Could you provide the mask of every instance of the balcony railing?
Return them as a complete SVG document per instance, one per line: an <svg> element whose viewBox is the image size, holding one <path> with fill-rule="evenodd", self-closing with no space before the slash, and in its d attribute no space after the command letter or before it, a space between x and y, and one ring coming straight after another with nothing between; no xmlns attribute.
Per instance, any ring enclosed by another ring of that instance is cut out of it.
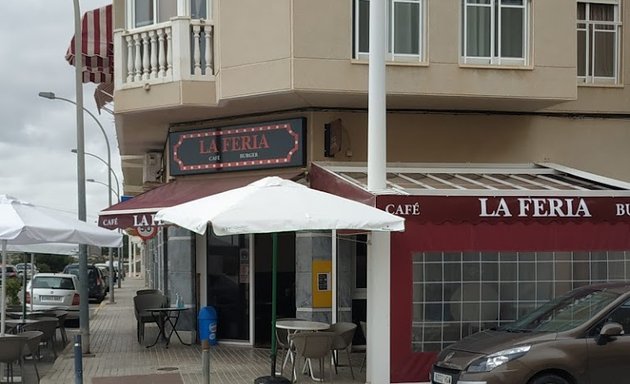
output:
<svg viewBox="0 0 630 384"><path fill-rule="evenodd" d="M168 22L130 30L121 30L115 31L115 85L116 89L139 87L152 84L186 80L214 80L214 58L213 49L214 27L213 22L209 20L191 19L187 17L175 17Z"/></svg>

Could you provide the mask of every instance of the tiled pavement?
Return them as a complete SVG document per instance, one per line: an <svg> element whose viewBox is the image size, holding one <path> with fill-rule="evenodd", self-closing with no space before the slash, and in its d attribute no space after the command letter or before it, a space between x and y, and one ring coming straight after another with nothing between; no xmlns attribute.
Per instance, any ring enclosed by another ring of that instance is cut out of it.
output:
<svg viewBox="0 0 630 384"><path fill-rule="evenodd" d="M179 374L184 384L202 384L201 359L200 345L184 346L174 336L167 350L162 343L148 349L136 342L136 324L133 312L133 298L135 291L144 287L144 280L128 278L123 283L123 287L115 291L116 303L110 304L105 300L100 306L90 321L91 339L90 351L93 356L83 358L83 382L87 384L112 383L111 379L92 380L96 378L118 377L117 384L131 383L140 384L152 382L149 377L158 374ZM210 383L230 384L253 383L255 378L269 374L269 350L249 347L220 344L210 348ZM41 384L73 383L75 376L72 343L69 343L53 364L39 365L42 375ZM341 384L365 382L365 371L358 373L363 358L362 354L352 353L356 379L351 380L349 367L340 367L338 375L334 376L334 382ZM145 344L157 336L157 327L148 324L145 333ZM73 338L78 329L69 330L69 338ZM311 382L309 377L301 377L300 382ZM139 379L136 375L144 375L146 381Z"/></svg>

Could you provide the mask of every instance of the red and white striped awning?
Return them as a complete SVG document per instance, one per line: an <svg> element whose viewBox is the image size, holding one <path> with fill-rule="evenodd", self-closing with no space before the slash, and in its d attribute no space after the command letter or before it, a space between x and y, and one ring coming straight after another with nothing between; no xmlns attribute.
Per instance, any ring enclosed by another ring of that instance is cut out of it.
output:
<svg viewBox="0 0 630 384"><path fill-rule="evenodd" d="M82 20L82 52L83 82L104 83L109 83L113 82L113 20L112 4L89 11L84 14ZM68 62L73 66L75 62L75 42L73 37L65 57Z"/></svg>

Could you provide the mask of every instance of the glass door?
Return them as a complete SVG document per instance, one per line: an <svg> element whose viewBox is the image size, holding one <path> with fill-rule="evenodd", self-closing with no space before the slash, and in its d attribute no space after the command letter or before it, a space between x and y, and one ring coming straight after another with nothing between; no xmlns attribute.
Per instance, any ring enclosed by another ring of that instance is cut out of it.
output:
<svg viewBox="0 0 630 384"><path fill-rule="evenodd" d="M249 289L250 285L249 266L249 235L240 235L216 237L208 230L207 259L207 304L215 308L218 316L217 337L223 340L229 340L248 341L250 337L249 332Z"/></svg>

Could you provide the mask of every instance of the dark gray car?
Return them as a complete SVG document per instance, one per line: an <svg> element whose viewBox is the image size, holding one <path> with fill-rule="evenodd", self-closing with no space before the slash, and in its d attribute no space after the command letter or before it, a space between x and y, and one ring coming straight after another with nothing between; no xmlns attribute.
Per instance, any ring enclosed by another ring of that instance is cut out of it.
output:
<svg viewBox="0 0 630 384"><path fill-rule="evenodd" d="M106 295L106 288L102 274L98 267L92 265L88 265L88 283L89 299L95 299L98 303L102 302ZM76 264L70 264L65 267L63 271L64 274L73 274L80 279L79 272L79 264L75 263Z"/></svg>
<svg viewBox="0 0 630 384"><path fill-rule="evenodd" d="M630 283L609 283L578 288L540 307L516 322L499 328L482 331L449 346L440 353L431 373L431 383L443 384L604 384L630 382Z"/></svg>

